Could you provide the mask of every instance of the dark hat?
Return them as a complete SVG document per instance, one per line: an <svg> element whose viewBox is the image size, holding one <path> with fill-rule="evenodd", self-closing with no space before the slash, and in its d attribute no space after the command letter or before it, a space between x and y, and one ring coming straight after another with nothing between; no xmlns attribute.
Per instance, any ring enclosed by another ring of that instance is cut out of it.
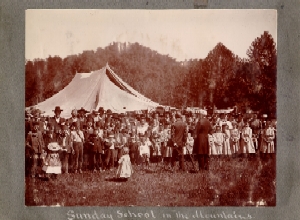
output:
<svg viewBox="0 0 300 220"><path fill-rule="evenodd" d="M112 114L112 110L108 109L106 112L106 114Z"/></svg>
<svg viewBox="0 0 300 220"><path fill-rule="evenodd" d="M103 107L99 107L98 112L101 113L102 112L103 113L104 112L104 108Z"/></svg>
<svg viewBox="0 0 300 220"><path fill-rule="evenodd" d="M82 106L81 109L80 109L76 112L80 112L87 113L90 111L85 110Z"/></svg>
<svg viewBox="0 0 300 220"><path fill-rule="evenodd" d="M60 106L56 106L54 110L52 111L56 112L60 112L64 110L60 109Z"/></svg>

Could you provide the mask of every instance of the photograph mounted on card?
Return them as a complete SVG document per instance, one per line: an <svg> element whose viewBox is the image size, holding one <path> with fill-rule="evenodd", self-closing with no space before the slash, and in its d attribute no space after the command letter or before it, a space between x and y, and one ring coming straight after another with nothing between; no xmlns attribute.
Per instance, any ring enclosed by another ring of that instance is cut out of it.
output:
<svg viewBox="0 0 300 220"><path fill-rule="evenodd" d="M276 94L277 64L277 10L224 9L192 10L90 10L30 9L25 12L25 130L26 140L25 163L25 206L163 206L167 207L232 206L276 206L277 98ZM119 211L114 213L116 217L133 214ZM235 213L220 212L220 216L239 215ZM195 5L204 4L208 1L194 1ZM192 214L196 216L206 215L200 211ZM159 215L150 211L142 215ZM182 216L179 211L170 216ZM76 212L71 210L69 214L73 216ZM99 215L96 210L90 214Z"/></svg>

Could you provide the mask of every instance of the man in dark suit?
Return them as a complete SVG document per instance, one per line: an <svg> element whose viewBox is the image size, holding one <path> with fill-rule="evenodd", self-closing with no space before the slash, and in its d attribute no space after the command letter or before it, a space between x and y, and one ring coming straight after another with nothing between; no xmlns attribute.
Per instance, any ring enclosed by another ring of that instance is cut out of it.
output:
<svg viewBox="0 0 300 220"><path fill-rule="evenodd" d="M208 170L209 166L208 161L209 152L209 148L208 135L212 127L208 119L204 117L205 116L201 114L198 123L196 124L195 133L195 139L194 144L193 153L197 155L198 160L199 170L203 169Z"/></svg>
<svg viewBox="0 0 300 220"><path fill-rule="evenodd" d="M65 122L65 119L60 116L62 111L64 111L58 106L56 106L54 110L53 109L55 115L53 115L55 116L50 118L50 122L54 127L55 131L60 130L62 122Z"/></svg>
<svg viewBox="0 0 300 220"><path fill-rule="evenodd" d="M188 128L187 123L182 120L182 116L180 114L176 114L176 120L173 124L171 129L172 131L172 140L174 144L173 152L172 157L172 166L174 170L176 159L178 156L179 158L179 169L183 171L185 171L184 157L183 148L186 142L188 132Z"/></svg>

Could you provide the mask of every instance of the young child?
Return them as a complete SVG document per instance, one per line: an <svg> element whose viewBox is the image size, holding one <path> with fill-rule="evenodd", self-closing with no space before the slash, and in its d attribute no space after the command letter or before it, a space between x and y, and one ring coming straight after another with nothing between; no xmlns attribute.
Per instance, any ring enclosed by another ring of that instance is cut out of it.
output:
<svg viewBox="0 0 300 220"><path fill-rule="evenodd" d="M237 124L235 123L233 123L233 128L234 129L230 130L230 143L231 151L233 155L234 158L239 152L240 148L239 142L240 144L240 132L237 127Z"/></svg>
<svg viewBox="0 0 300 220"><path fill-rule="evenodd" d="M147 141L145 136L141 135L140 137L141 141L139 147L140 156L142 157L142 169L144 169L144 164L146 165L146 169L149 169L150 167L150 146L148 142Z"/></svg>
<svg viewBox="0 0 300 220"><path fill-rule="evenodd" d="M213 132L214 142L215 146L217 155L219 155L219 156L223 154L223 150L224 138L224 133L222 133L221 126L217 125L216 128L216 130L214 134Z"/></svg>
<svg viewBox="0 0 300 220"><path fill-rule="evenodd" d="M125 180L126 182L131 175L132 175L133 171L131 164L130 158L129 155L129 151L128 147L124 147L123 150L123 154L119 160L118 161L119 164L118 169L116 175L120 180Z"/></svg>
<svg viewBox="0 0 300 220"><path fill-rule="evenodd" d="M48 144L48 146L47 153L42 156L44 160L43 161L43 166L42 170L46 173L46 177L48 178L51 177L55 179L59 173L60 175L62 166L59 156L59 150L61 150L61 148L58 144L57 142L52 142Z"/></svg>

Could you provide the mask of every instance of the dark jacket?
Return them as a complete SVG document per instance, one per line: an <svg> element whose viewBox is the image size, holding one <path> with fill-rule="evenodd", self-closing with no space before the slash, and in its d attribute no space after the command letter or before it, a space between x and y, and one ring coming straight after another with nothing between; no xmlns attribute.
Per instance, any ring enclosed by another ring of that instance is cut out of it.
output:
<svg viewBox="0 0 300 220"><path fill-rule="evenodd" d="M42 134L40 131L38 131L35 133L34 133L30 131L27 136L26 141L26 147L30 147L28 148L32 149L32 153L34 153L41 154L44 149L45 151L45 145Z"/></svg>
<svg viewBox="0 0 300 220"><path fill-rule="evenodd" d="M101 138L92 136L90 136L89 140L90 152L97 153L101 153L102 155L103 151L103 144Z"/></svg>
<svg viewBox="0 0 300 220"><path fill-rule="evenodd" d="M195 138L193 152L195 154L204 154L208 155L209 153L209 148L208 135L212 128L212 127L208 119L204 118L201 118L198 122L195 129Z"/></svg>
<svg viewBox="0 0 300 220"><path fill-rule="evenodd" d="M177 146L182 147L184 146L187 138L188 130L187 123L182 121L183 120L177 120L172 126L171 131L172 129L172 138L173 142L177 144Z"/></svg>

